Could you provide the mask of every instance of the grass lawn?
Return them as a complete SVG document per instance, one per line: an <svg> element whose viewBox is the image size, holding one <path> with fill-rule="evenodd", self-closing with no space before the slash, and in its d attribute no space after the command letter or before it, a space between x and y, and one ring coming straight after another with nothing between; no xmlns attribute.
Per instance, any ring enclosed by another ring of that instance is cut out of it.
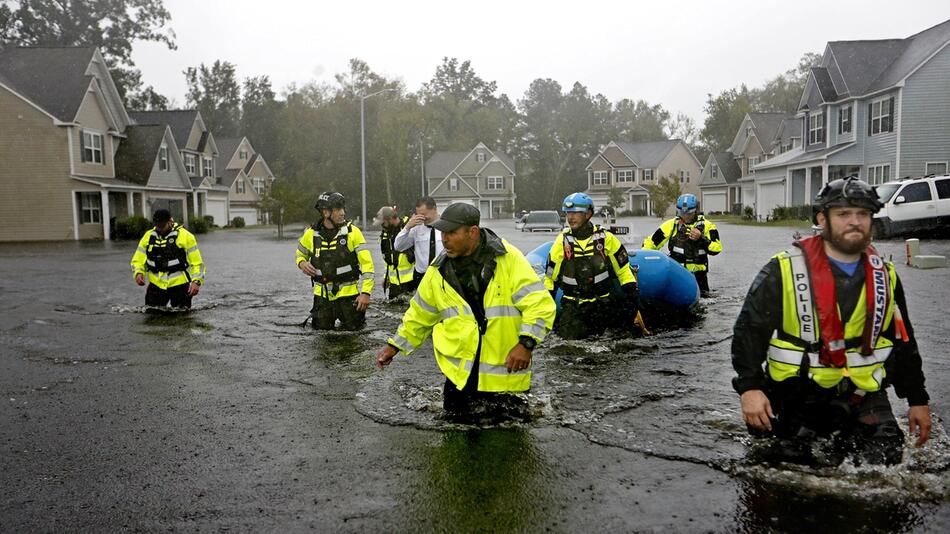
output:
<svg viewBox="0 0 950 534"><path fill-rule="evenodd" d="M730 215L719 215L710 217L713 222L718 223L722 222L731 224L753 226L779 226L801 228L812 228L812 222L803 220L776 220L763 222L745 219L740 216Z"/></svg>

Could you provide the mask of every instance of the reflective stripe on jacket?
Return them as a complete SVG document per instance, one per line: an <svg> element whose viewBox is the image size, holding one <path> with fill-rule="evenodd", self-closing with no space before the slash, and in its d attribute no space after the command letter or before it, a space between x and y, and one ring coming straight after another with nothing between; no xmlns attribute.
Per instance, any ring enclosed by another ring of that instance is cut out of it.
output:
<svg viewBox="0 0 950 534"><path fill-rule="evenodd" d="M611 274L622 286L637 281L629 266L628 259L623 245L616 236L598 226L594 226L592 235L586 239L576 239L569 228L562 231L551 247L544 277L545 288L551 291L559 287L564 291L564 298L587 302L608 297L612 288ZM565 241L569 241L571 249L570 258L565 257ZM603 253L596 248L602 243Z"/></svg>
<svg viewBox="0 0 950 534"><path fill-rule="evenodd" d="M408 217L404 216L401 220L399 227L391 230L383 226L380 236L380 247L383 258L387 268L388 280L391 286L396 286L411 282L414 277L414 254L413 249L401 252L394 249L394 241L395 237L408 221Z"/></svg>
<svg viewBox="0 0 950 534"><path fill-rule="evenodd" d="M867 288L862 290L851 316L844 325L847 365L843 367L825 366L819 360L820 325L808 273L809 268L800 250L796 249L777 254L782 278L782 306L783 314L781 332L777 332L770 341L768 353L768 372L773 380L780 381L800 375L803 358L807 354L808 376L823 388L835 387L843 378L848 377L857 388L869 392L881 390L886 373L883 365L892 351L893 341L882 335L875 341L871 354L866 356L859 353L867 314ZM888 291L892 296L897 280L893 264L886 262L888 277ZM892 320L894 312L894 302L891 298L885 312L882 331L887 330ZM805 277L799 276L797 286L795 274L806 273Z"/></svg>
<svg viewBox="0 0 950 534"><path fill-rule="evenodd" d="M308 260L317 270L317 274L314 278L313 294L332 301L339 298L356 296L361 293L371 294L374 281L374 268L371 255L361 231L351 223L346 222L329 241L323 239L319 232L311 228L307 228L299 240L295 256L296 265Z"/></svg>
<svg viewBox="0 0 950 534"><path fill-rule="evenodd" d="M444 254L429 266L395 335L388 342L408 355L432 335L435 357L440 368L447 378L460 389L466 384L477 354L479 358L478 390L498 392L529 390L531 380L531 368L509 373L505 366L507 355L518 342L521 335L528 336L540 343L553 325L555 314L555 303L521 252L496 236L495 272L485 291L483 303L487 325L484 334L480 333L478 323L469 304L443 277L439 269Z"/></svg>
<svg viewBox="0 0 950 534"><path fill-rule="evenodd" d="M148 282L161 289L166 289L195 281L203 284L206 272L202 257L197 245L196 236L180 225L176 224L166 236L160 236L156 230L148 230L140 240L131 260L131 265L134 277L139 274L147 275ZM156 261L157 249L165 249L173 238L174 246L181 249L181 254L166 255L175 257L167 260L168 266L163 266L167 271L160 270ZM172 262L181 262L183 258L185 263L183 267ZM149 261L156 265L150 268Z"/></svg>
<svg viewBox="0 0 950 534"><path fill-rule="evenodd" d="M694 222L689 224L682 223L678 217L665 221L652 235L645 238L642 248L652 250L661 250L665 244L669 247L669 256L692 272L708 270L708 256L719 254L722 250L718 229L712 221L707 220L700 214ZM696 240L691 240L687 237L690 230L699 227L703 237Z"/></svg>

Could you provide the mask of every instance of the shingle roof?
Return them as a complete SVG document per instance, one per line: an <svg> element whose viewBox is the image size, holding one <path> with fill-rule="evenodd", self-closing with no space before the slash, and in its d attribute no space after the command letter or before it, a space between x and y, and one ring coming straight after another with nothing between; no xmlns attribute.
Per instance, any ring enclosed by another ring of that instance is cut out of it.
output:
<svg viewBox="0 0 950 534"><path fill-rule="evenodd" d="M426 161L425 168L425 174L426 178L444 178L458 166L472 151L454 152L442 151L433 153L431 157ZM515 164L512 158L503 152L488 149L493 155L499 159L514 173L515 171Z"/></svg>
<svg viewBox="0 0 950 534"><path fill-rule="evenodd" d="M18 47L0 50L0 81L63 122L73 122L93 77L84 75L95 53L95 47Z"/></svg>
<svg viewBox="0 0 950 534"><path fill-rule="evenodd" d="M821 67L812 67L811 71L814 76L818 89L824 102L833 102L838 100L839 96L836 91L830 75L827 68Z"/></svg>
<svg viewBox="0 0 950 534"><path fill-rule="evenodd" d="M784 113L773 113L749 112L749 116L753 124L753 130L763 149L767 151L783 122L789 116Z"/></svg>
<svg viewBox="0 0 950 534"><path fill-rule="evenodd" d="M220 184L228 188L230 188L239 174L243 172L243 169L225 169L222 173L221 177Z"/></svg>
<svg viewBox="0 0 950 534"><path fill-rule="evenodd" d="M179 149L185 148L190 132L198 114L198 110L170 110L166 111L137 111L128 113L136 124L143 125L160 125L165 124L169 126L171 130Z"/></svg>
<svg viewBox="0 0 950 534"><path fill-rule="evenodd" d="M641 168L657 168L667 156L681 140L666 140L661 141L637 143L615 142L618 147Z"/></svg>
<svg viewBox="0 0 950 534"><path fill-rule="evenodd" d="M219 161L225 164L231 159L245 137L235 137L233 138L216 138L216 143L219 151L218 158L219 156Z"/></svg>
<svg viewBox="0 0 950 534"><path fill-rule="evenodd" d="M244 170L245 173L248 174L253 166L257 161L260 155L255 153L252 157L250 157L247 164L245 165Z"/></svg>
<svg viewBox="0 0 950 534"><path fill-rule="evenodd" d="M735 159L735 157L730 151L713 153L719 169L719 175L724 179L727 184L734 184L741 176L741 170Z"/></svg>
<svg viewBox="0 0 950 534"><path fill-rule="evenodd" d="M121 142L115 156L116 175L119 179L141 185L147 185L150 176L156 160L166 129L166 125L148 125L144 126L129 126L126 130L126 139ZM168 164L172 164L171 157Z"/></svg>

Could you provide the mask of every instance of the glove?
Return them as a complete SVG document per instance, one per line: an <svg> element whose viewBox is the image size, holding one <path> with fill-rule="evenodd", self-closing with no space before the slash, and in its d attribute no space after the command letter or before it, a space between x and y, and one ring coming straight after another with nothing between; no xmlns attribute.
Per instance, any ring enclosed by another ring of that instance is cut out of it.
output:
<svg viewBox="0 0 950 534"><path fill-rule="evenodd" d="M635 282L623 285L622 288L626 297L627 304L630 309L631 313L634 317L640 309L639 292L637 283Z"/></svg>

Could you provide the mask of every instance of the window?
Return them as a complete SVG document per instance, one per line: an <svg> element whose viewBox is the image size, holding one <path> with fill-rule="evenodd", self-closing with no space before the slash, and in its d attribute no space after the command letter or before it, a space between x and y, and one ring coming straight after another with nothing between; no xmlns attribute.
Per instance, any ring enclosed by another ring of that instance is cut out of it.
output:
<svg viewBox="0 0 950 534"><path fill-rule="evenodd" d="M593 186L602 185L609 185L609 173L606 171L593 171Z"/></svg>
<svg viewBox="0 0 950 534"><path fill-rule="evenodd" d="M242 160L247 160L248 158L248 152L245 150L241 150L239 153L239 159Z"/></svg>
<svg viewBox="0 0 950 534"><path fill-rule="evenodd" d="M871 110L870 116L869 134L872 135L892 131L892 108L893 98L873 102L870 106Z"/></svg>
<svg viewBox="0 0 950 534"><path fill-rule="evenodd" d="M487 190L497 190L504 189L504 178L501 176L489 176L487 179Z"/></svg>
<svg viewBox="0 0 950 534"><path fill-rule="evenodd" d="M481 163L485 162L486 157L485 153L479 151L476 155L476 162Z"/></svg>
<svg viewBox="0 0 950 534"><path fill-rule="evenodd" d="M241 194L245 193L245 184L244 179L239 178L236 182L236 189L237 193Z"/></svg>
<svg viewBox="0 0 950 534"><path fill-rule="evenodd" d="M852 133L852 108L850 104L839 108L838 134L843 134Z"/></svg>
<svg viewBox="0 0 950 534"><path fill-rule="evenodd" d="M906 203L928 201L932 199L929 183L925 182L916 183L910 184L898 192L898 196L903 196Z"/></svg>
<svg viewBox="0 0 950 534"><path fill-rule="evenodd" d="M653 179L653 169L644 169L643 172L643 180L648 181L652 181Z"/></svg>
<svg viewBox="0 0 950 534"><path fill-rule="evenodd" d="M197 159L195 155L191 154L185 154L184 159L185 167L188 174L197 174L196 167L197 163L196 159Z"/></svg>
<svg viewBox="0 0 950 534"><path fill-rule="evenodd" d="M213 177L213 158L203 158L203 176L208 177Z"/></svg>
<svg viewBox="0 0 950 534"><path fill-rule="evenodd" d="M809 144L815 144L824 142L824 113L809 115Z"/></svg>
<svg viewBox="0 0 950 534"><path fill-rule="evenodd" d="M947 174L947 162L927 162L925 165L925 175L939 175L941 176Z"/></svg>
<svg viewBox="0 0 950 534"><path fill-rule="evenodd" d="M83 129L82 134L82 161L88 163L104 164L103 153L103 135Z"/></svg>
<svg viewBox="0 0 950 534"><path fill-rule="evenodd" d="M685 174L686 182L687 183L689 183L691 178L690 171L688 170L686 170L686 176Z"/></svg>
<svg viewBox="0 0 950 534"><path fill-rule="evenodd" d="M753 156L755 157L750 157L748 161L748 165L747 174L751 174L754 173L754 166L755 166L760 162L760 158L757 156Z"/></svg>
<svg viewBox="0 0 950 534"><path fill-rule="evenodd" d="M459 187L458 179L456 178L450 178L449 181L449 190L452 191L458 191Z"/></svg>
<svg viewBox="0 0 950 534"><path fill-rule="evenodd" d="M944 179L942 180L937 180L934 182L936 187L937 193L939 199L946 199L950 198L950 179Z"/></svg>
<svg viewBox="0 0 950 534"><path fill-rule="evenodd" d="M872 185L879 185L888 182L890 179L890 164L883 164L885 165L868 166L868 183Z"/></svg>
<svg viewBox="0 0 950 534"><path fill-rule="evenodd" d="M616 183L633 183L633 169L627 169L625 170L620 170L616 171Z"/></svg>
<svg viewBox="0 0 950 534"><path fill-rule="evenodd" d="M168 160L168 150L166 145L161 145L159 153L159 170L165 171L169 171Z"/></svg>
<svg viewBox="0 0 950 534"><path fill-rule="evenodd" d="M263 178L252 178L252 185L253 189L258 195L262 195L264 192L264 182Z"/></svg>
<svg viewBox="0 0 950 534"><path fill-rule="evenodd" d="M718 178L718 167L714 162L711 167L711 176L714 180Z"/></svg>
<svg viewBox="0 0 950 534"><path fill-rule="evenodd" d="M89 193L79 193L80 197L81 219L81 224L102 224L101 207L101 195L95 192Z"/></svg>

